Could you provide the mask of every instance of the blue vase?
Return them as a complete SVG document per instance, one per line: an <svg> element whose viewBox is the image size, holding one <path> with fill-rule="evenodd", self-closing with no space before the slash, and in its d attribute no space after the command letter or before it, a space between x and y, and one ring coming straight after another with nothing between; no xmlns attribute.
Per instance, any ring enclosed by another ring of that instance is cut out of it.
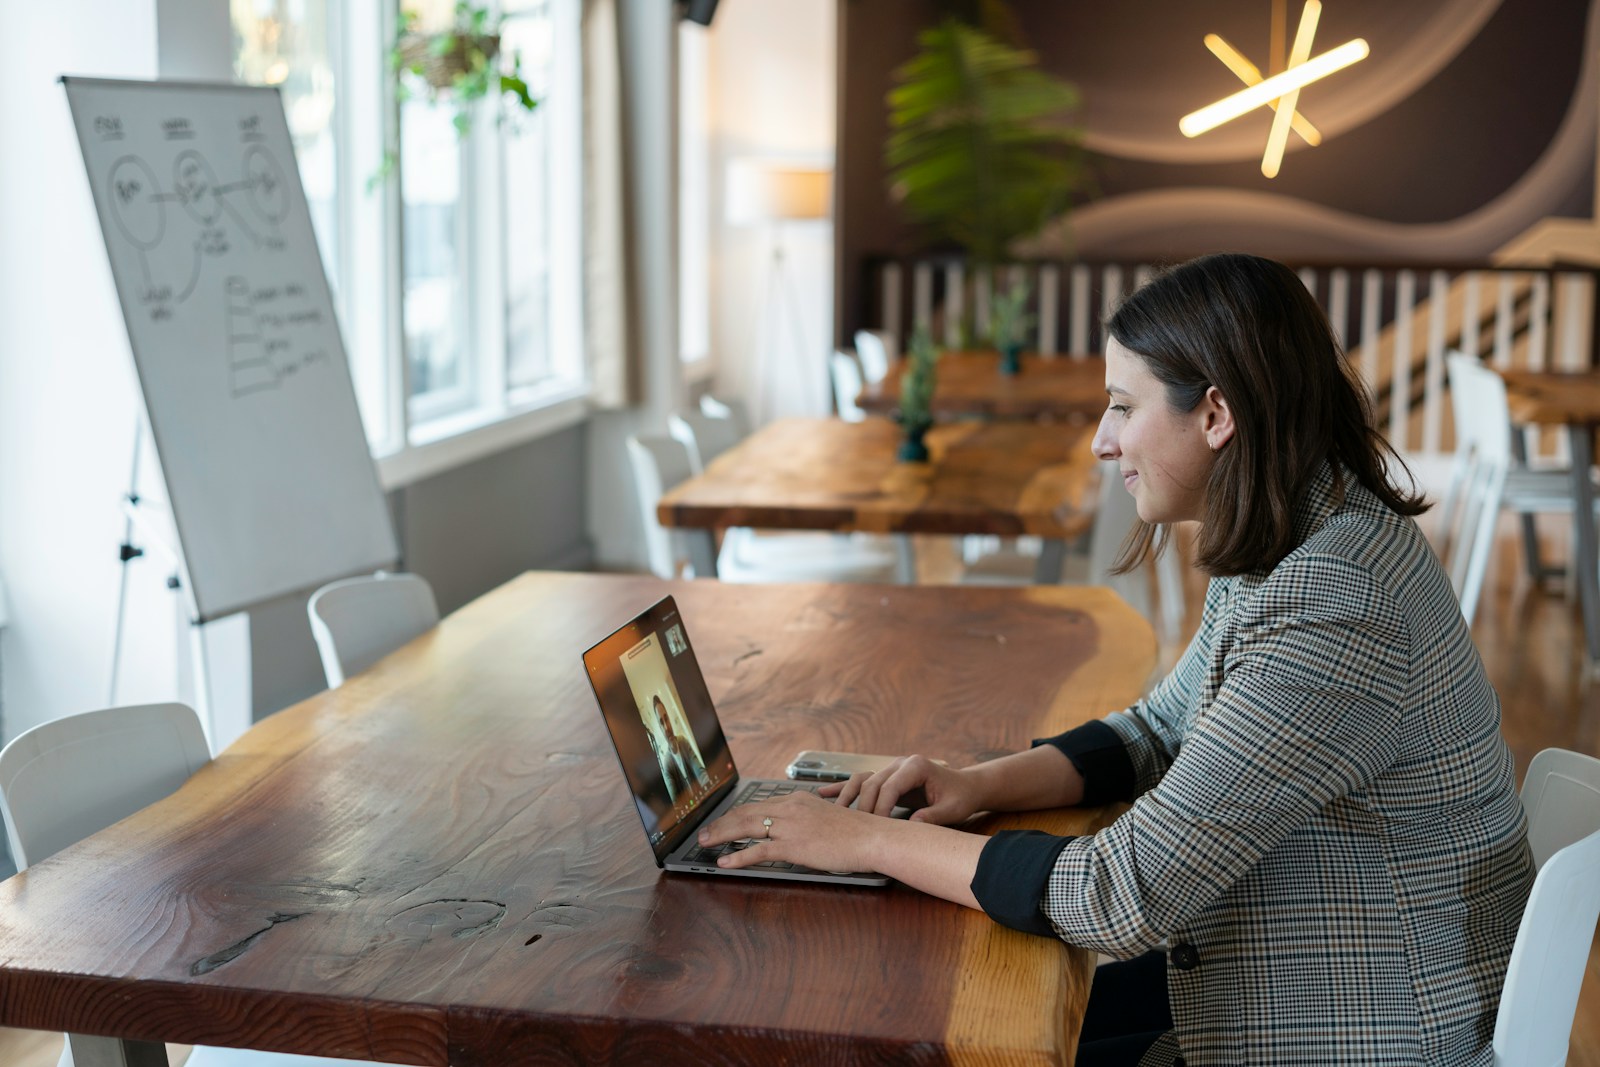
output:
<svg viewBox="0 0 1600 1067"><path fill-rule="evenodd" d="M1020 357L1022 346L1019 341L1003 345L1000 350L1000 372L1005 375L1014 376L1020 372Z"/></svg>
<svg viewBox="0 0 1600 1067"><path fill-rule="evenodd" d="M930 456L925 441L925 436L929 428L927 423L906 427L905 435L897 451L897 459L904 462L926 462Z"/></svg>

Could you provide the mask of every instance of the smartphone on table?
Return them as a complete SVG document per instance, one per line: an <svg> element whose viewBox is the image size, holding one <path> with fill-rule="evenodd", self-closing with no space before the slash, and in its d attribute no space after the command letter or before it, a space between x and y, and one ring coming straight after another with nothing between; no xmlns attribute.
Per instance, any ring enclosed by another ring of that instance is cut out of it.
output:
<svg viewBox="0 0 1600 1067"><path fill-rule="evenodd" d="M785 770L791 779L831 782L845 781L857 773L878 771L899 757L832 751L806 750L797 754ZM944 760L934 760L943 765Z"/></svg>

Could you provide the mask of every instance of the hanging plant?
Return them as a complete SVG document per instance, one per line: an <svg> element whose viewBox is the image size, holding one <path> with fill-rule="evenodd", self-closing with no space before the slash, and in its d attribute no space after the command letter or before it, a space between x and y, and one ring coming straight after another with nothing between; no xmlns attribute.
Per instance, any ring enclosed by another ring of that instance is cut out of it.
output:
<svg viewBox="0 0 1600 1067"><path fill-rule="evenodd" d="M449 28L436 32L422 32L419 13L410 10L402 13L400 30L389 54L389 66L396 79L396 99L403 102L419 95L433 104L449 103L453 108L452 122L460 138L470 134L476 104L492 94L505 95L526 112L532 113L539 106L521 72L521 56L513 52L508 57L501 52L500 19L485 7L457 0ZM394 152L388 152L369 185L382 181L393 171L398 162Z"/></svg>
<svg viewBox="0 0 1600 1067"><path fill-rule="evenodd" d="M1032 235L1068 208L1071 195L1085 184L1086 172L1080 142L1082 131L1067 118L1080 102L1074 87L1039 70L1034 52L1010 46L974 26L949 18L919 35L920 53L894 72L895 86L888 95L890 135L885 151L891 195L937 239L957 242L979 265L1001 262L1013 240Z"/></svg>

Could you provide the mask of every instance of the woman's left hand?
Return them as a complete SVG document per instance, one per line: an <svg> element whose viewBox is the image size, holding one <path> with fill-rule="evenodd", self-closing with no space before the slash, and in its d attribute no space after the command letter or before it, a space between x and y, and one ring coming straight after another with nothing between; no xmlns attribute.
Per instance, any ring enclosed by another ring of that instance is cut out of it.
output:
<svg viewBox="0 0 1600 1067"><path fill-rule="evenodd" d="M740 805L699 831L698 842L704 848L747 838L755 840L749 847L720 857L717 865L734 870L767 861L787 862L830 872L873 871L879 835L892 820L833 804L807 792L792 794L761 802Z"/></svg>

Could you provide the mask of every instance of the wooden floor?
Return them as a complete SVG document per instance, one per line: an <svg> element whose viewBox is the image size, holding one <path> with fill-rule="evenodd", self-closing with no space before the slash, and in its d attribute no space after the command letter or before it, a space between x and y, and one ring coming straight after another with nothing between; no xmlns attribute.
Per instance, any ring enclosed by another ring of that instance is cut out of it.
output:
<svg viewBox="0 0 1600 1067"><path fill-rule="evenodd" d="M1561 747L1600 756L1600 677L1590 677L1583 664L1583 634L1577 606L1560 588L1533 589L1520 569L1520 545L1512 523L1504 523L1474 633L1488 672L1502 699L1504 735L1514 754L1520 777L1532 756L1545 747ZM1600 1067L1600 943L1592 951L1569 1050L1568 1067ZM60 1035L0 1029L0 1067L55 1067L62 1043ZM1187 616L1185 632L1162 644L1162 664L1174 663L1197 624L1204 591L1204 577L1192 573L1186 590ZM955 564L946 539L919 539L919 569L924 580L947 580ZM1548 559L1565 558L1566 529L1552 518L1540 530L1542 549ZM168 1046L174 1067L187 1058L187 1047Z"/></svg>

